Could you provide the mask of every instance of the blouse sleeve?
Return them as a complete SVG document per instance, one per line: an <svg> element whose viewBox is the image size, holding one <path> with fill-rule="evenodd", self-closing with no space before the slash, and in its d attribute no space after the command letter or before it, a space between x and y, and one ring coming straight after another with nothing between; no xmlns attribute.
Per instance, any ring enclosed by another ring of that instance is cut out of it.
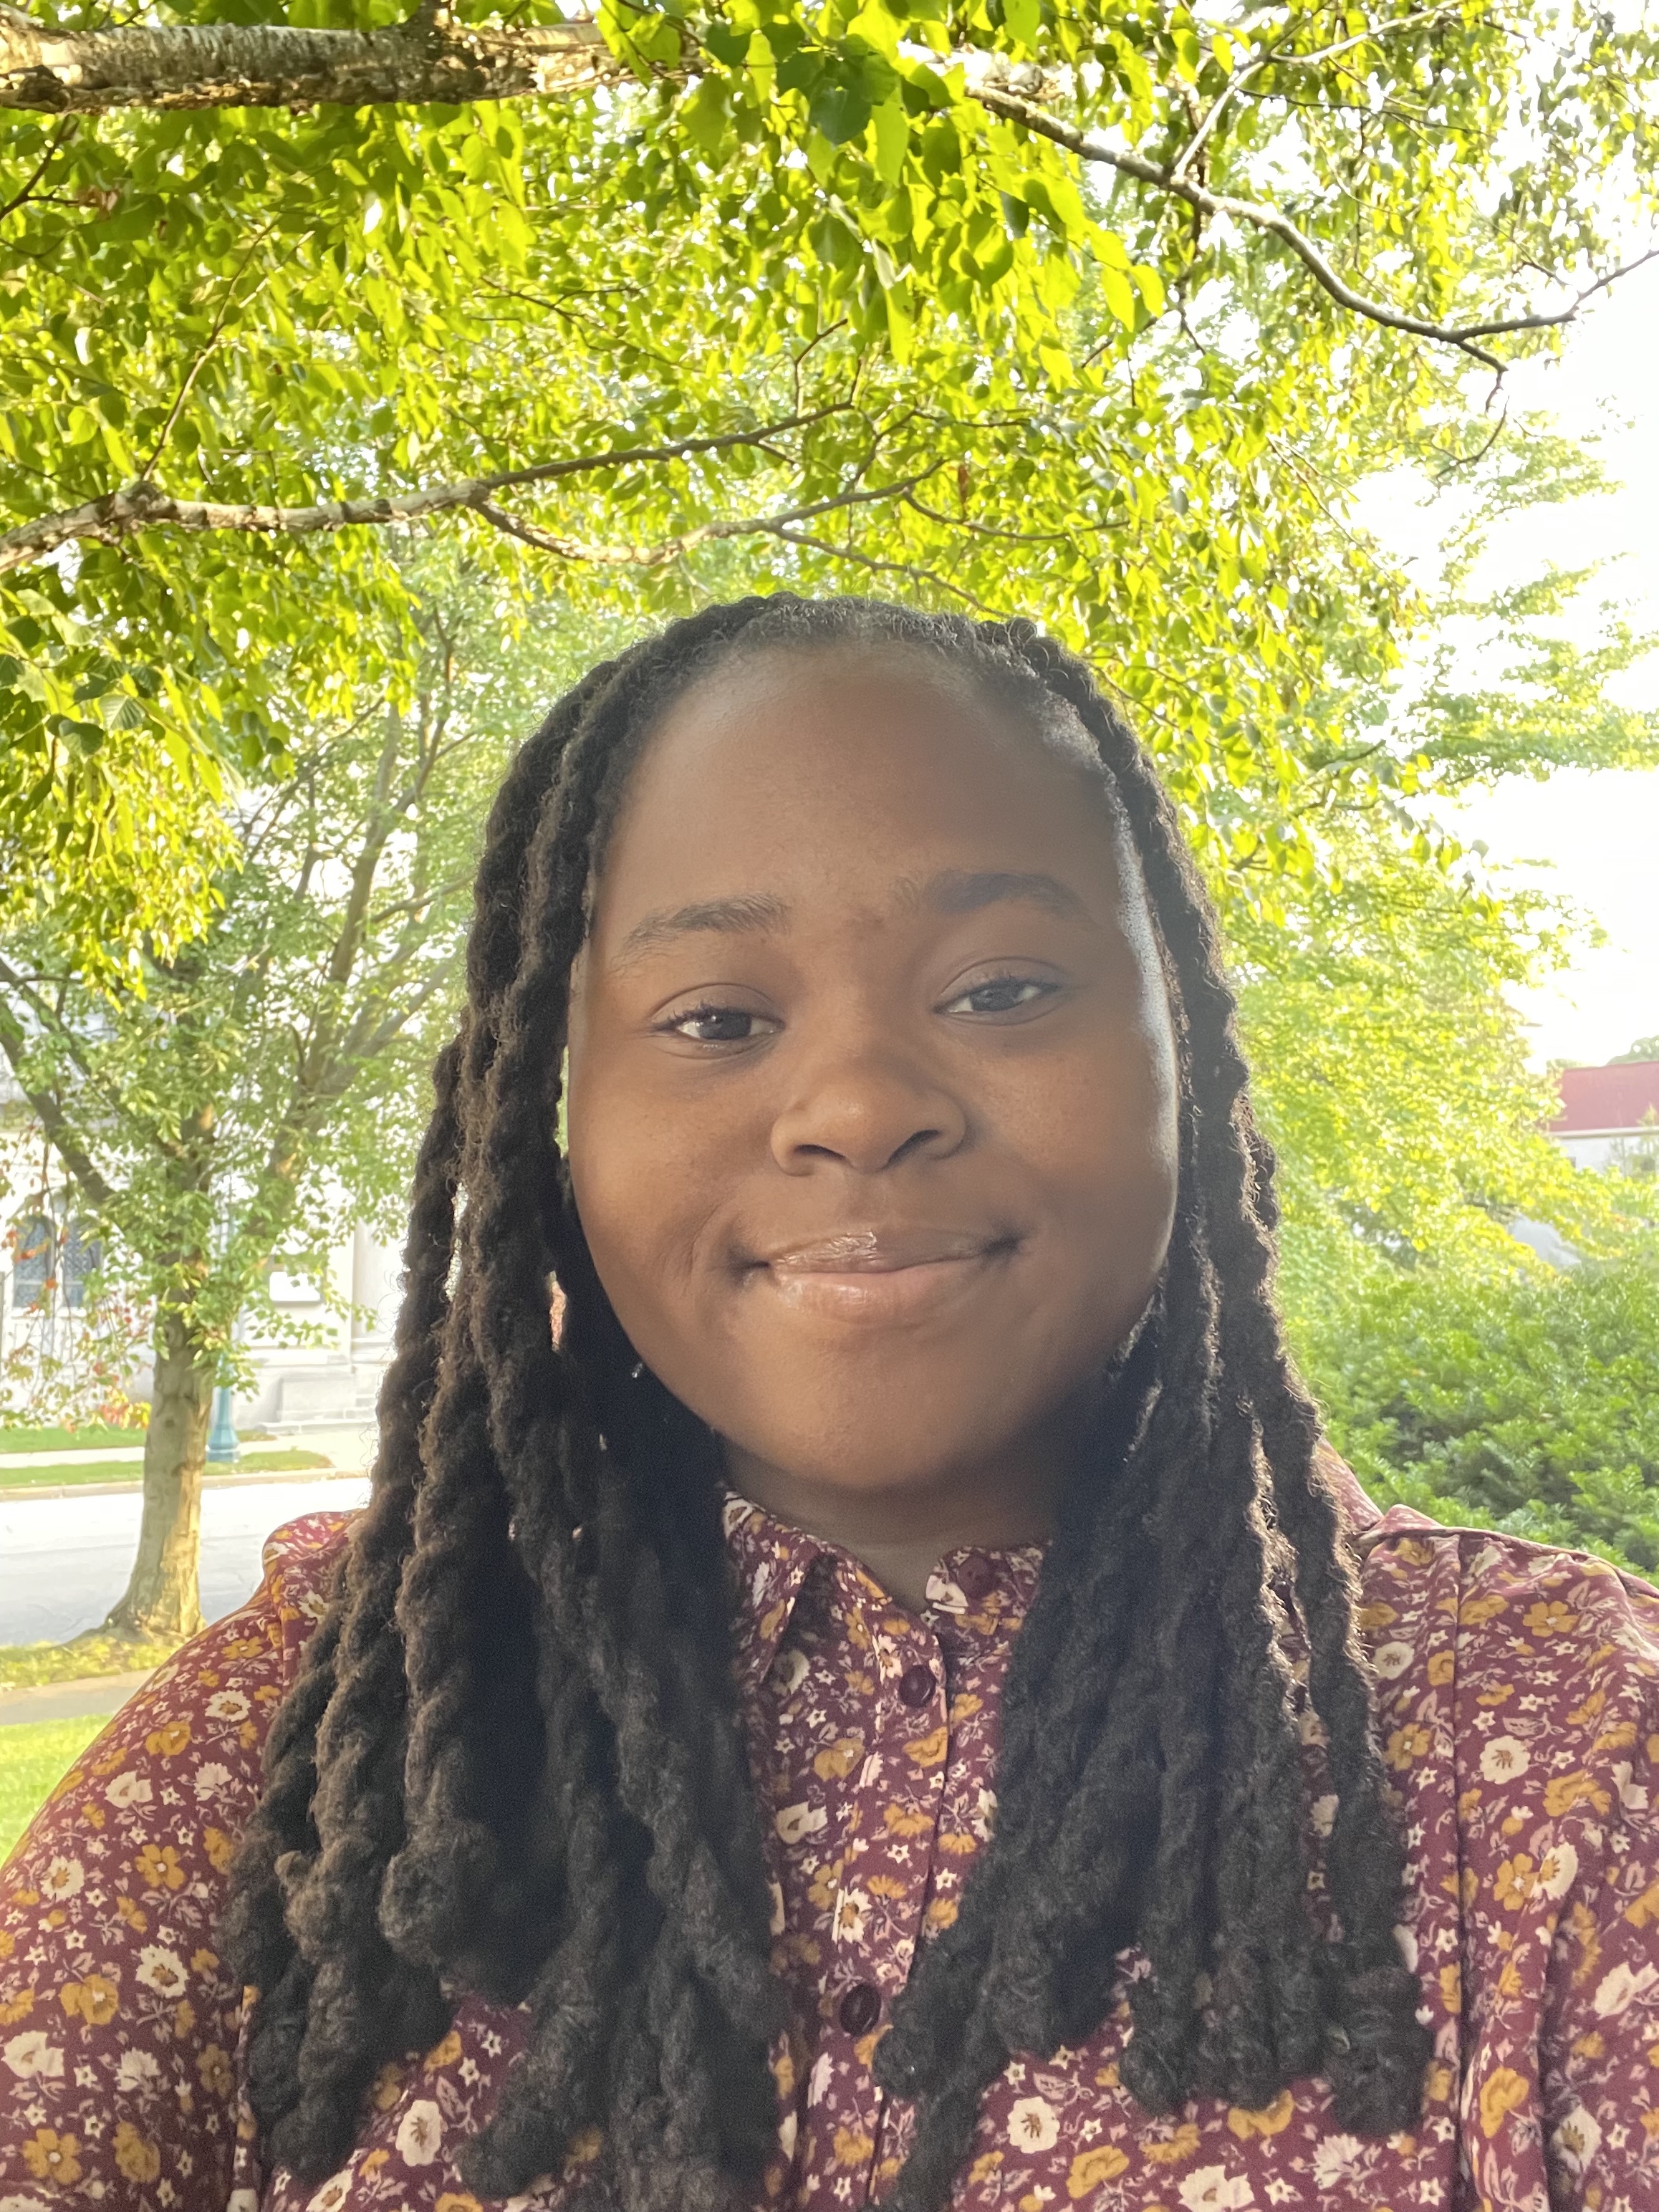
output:
<svg viewBox="0 0 1659 2212"><path fill-rule="evenodd" d="M233 2061L240 2002L214 1946L234 1849L259 1794L264 1740L319 1613L328 1568L345 1538L343 1516L314 1516L277 1532L266 1547L264 1579L248 1605L191 1641L122 1709L58 1786L0 1873L0 2201L12 2212L91 2201L110 2212L220 2212L227 2199L234 2144L235 2084Z"/></svg>
<svg viewBox="0 0 1659 2212"><path fill-rule="evenodd" d="M1460 1610L1461 1797L1465 1951L1464 2148L1480 2200L1549 2204L1553 2212L1641 2212L1659 2203L1659 1594L1594 1559L1516 1545L1473 1559Z"/></svg>

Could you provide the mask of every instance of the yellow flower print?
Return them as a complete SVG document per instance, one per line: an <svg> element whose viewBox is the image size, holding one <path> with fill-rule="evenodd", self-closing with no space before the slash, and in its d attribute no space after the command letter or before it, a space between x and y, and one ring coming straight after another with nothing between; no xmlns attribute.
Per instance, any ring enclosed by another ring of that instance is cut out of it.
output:
<svg viewBox="0 0 1659 2212"><path fill-rule="evenodd" d="M1508 2114L1525 2106L1530 2093L1526 2079L1512 2069L1501 2067L1496 2069L1481 2086L1479 2100L1480 2119L1483 2132L1488 2139L1495 2136Z"/></svg>
<svg viewBox="0 0 1659 2212"><path fill-rule="evenodd" d="M1597 1690L1590 1694L1582 1704L1569 1712L1566 1717L1569 1724L1576 1726L1587 1726L1598 1720L1606 1705L1607 1692L1603 1690Z"/></svg>
<svg viewBox="0 0 1659 2212"><path fill-rule="evenodd" d="M930 1932L937 1932L952 1925L957 1917L959 1909L958 1901L953 1898L936 1898L928 1905L925 1917L926 1926Z"/></svg>
<svg viewBox="0 0 1659 2212"><path fill-rule="evenodd" d="M940 1726L920 1739L913 1740L905 1746L907 1756L919 1767L926 1769L940 1765L945 1757L949 1735L945 1727Z"/></svg>
<svg viewBox="0 0 1659 2212"><path fill-rule="evenodd" d="M429 2072L438 2070L456 2062L461 2055L461 2040L459 2032L452 2028L441 2040L426 2053L422 2062L423 2070Z"/></svg>
<svg viewBox="0 0 1659 2212"><path fill-rule="evenodd" d="M1659 1919L1659 1879L1656 1879L1641 1895L1624 1909L1624 1917L1638 1928L1643 1928L1651 1921Z"/></svg>
<svg viewBox="0 0 1659 2212"><path fill-rule="evenodd" d="M899 1878L885 1875L877 1875L869 1878L866 1886L872 1896L895 1900L907 1894L908 1885Z"/></svg>
<svg viewBox="0 0 1659 2212"><path fill-rule="evenodd" d="M1389 1766L1396 1771L1403 1771L1431 1748L1431 1739L1428 1729L1413 1723L1395 1730L1389 1736L1385 1750L1385 1757Z"/></svg>
<svg viewBox="0 0 1659 2212"><path fill-rule="evenodd" d="M1449 2098L1454 2084L1454 2076L1450 2067L1442 2062L1436 2062L1427 2069L1425 2078L1425 2095L1428 2102L1444 2102Z"/></svg>
<svg viewBox="0 0 1659 2212"><path fill-rule="evenodd" d="M404 2069L396 2062L386 2062L380 2069L375 2078L370 2092L370 2100L376 2110L385 2112L395 2106L402 2094L404 2080Z"/></svg>
<svg viewBox="0 0 1659 2212"><path fill-rule="evenodd" d="M190 1726L187 1722L180 1720L167 1723L149 1734L145 1740L145 1748L151 1755L169 1758L176 1756L188 1747L191 1740Z"/></svg>
<svg viewBox="0 0 1659 2212"><path fill-rule="evenodd" d="M1458 1618L1460 1624L1479 1626L1497 1618L1508 1609L1508 1600L1496 1594L1466 1600L1459 1608Z"/></svg>
<svg viewBox="0 0 1659 2212"><path fill-rule="evenodd" d="M222 2047L216 2044L210 2044L198 2055L197 2063L198 2074L204 2087L210 2095L222 2100L229 2098L234 2091L234 2074L228 2054Z"/></svg>
<svg viewBox="0 0 1659 2212"><path fill-rule="evenodd" d="M983 1702L979 1696L969 1693L962 1693L953 1698L949 1708L948 1718L951 1725L959 1725L981 1710Z"/></svg>
<svg viewBox="0 0 1659 2212"><path fill-rule="evenodd" d="M1116 2179L1127 2170L1129 2161L1122 2149L1112 2145L1103 2145L1081 2154L1073 2160L1067 2177L1067 2194L1076 2201L1105 2183Z"/></svg>
<svg viewBox="0 0 1659 2212"><path fill-rule="evenodd" d="M1196 2124L1188 2123L1176 2129L1168 2138L1142 2144L1143 2154L1149 2162L1157 2165L1171 2165L1181 2162L1196 2154L1200 2139ZM1285 2100L1288 2114L1289 2099L1287 2092ZM1259 2115L1239 2115L1254 2119Z"/></svg>
<svg viewBox="0 0 1659 2212"><path fill-rule="evenodd" d="M10 2025L28 2016L33 2010L36 1992L32 1987L21 1992L14 1998L0 2004L0 2026Z"/></svg>
<svg viewBox="0 0 1659 2212"><path fill-rule="evenodd" d="M866 2166L873 2154L873 2140L863 2132L843 2126L836 2130L833 2141L835 2161L840 2166L854 2169Z"/></svg>
<svg viewBox="0 0 1659 2212"><path fill-rule="evenodd" d="M443 2192L438 2197L434 2212L483 2212L479 2198L468 2192Z"/></svg>
<svg viewBox="0 0 1659 2212"><path fill-rule="evenodd" d="M192 1954L190 1962L191 1971L199 1976L210 1975L218 1967L220 1961L217 1954L204 1945Z"/></svg>
<svg viewBox="0 0 1659 2212"><path fill-rule="evenodd" d="M1530 1856L1522 1853L1500 1863L1495 1883L1495 1896L1499 1906L1508 1910L1517 1910L1525 1904L1531 1893L1535 1866Z"/></svg>
<svg viewBox="0 0 1659 2212"><path fill-rule="evenodd" d="M160 2174L161 2157L158 2147L143 2136L130 2121L122 2121L117 2127L113 2145L118 2168L125 2178L135 2182L146 2183L155 2181Z"/></svg>
<svg viewBox="0 0 1659 2212"><path fill-rule="evenodd" d="M941 1833L938 1839L939 1848L946 1854L959 1856L970 1856L979 1849L979 1839L971 1834L957 1832Z"/></svg>
<svg viewBox="0 0 1659 2212"><path fill-rule="evenodd" d="M1385 1603L1376 1602L1364 1606L1358 1610L1356 1616L1358 1626L1364 1631L1389 1626L1398 1618L1396 1610Z"/></svg>
<svg viewBox="0 0 1659 2212"><path fill-rule="evenodd" d="M222 1873L228 1871L234 1857L235 1847L232 1839L218 1828L210 1826L204 1832L203 1842L210 1862L216 1870Z"/></svg>
<svg viewBox="0 0 1659 2212"><path fill-rule="evenodd" d="M1545 1790L1545 1810L1553 1817L1559 1817L1581 1803L1587 1803L1603 1814L1610 1809L1611 1797L1586 1771L1578 1771L1569 1774L1553 1778Z"/></svg>
<svg viewBox="0 0 1659 2212"><path fill-rule="evenodd" d="M1454 1680L1455 1668L1455 1654L1449 1650L1441 1650L1431 1654L1427 1664L1427 1679L1431 1686L1442 1686Z"/></svg>
<svg viewBox="0 0 1659 2212"><path fill-rule="evenodd" d="M118 1990L115 1982L101 1974L94 1973L65 1985L58 1991L59 2004L68 2015L82 2019L89 2026L102 2026L113 2018L118 2010Z"/></svg>
<svg viewBox="0 0 1659 2212"><path fill-rule="evenodd" d="M178 1890L185 1885L185 1875L179 1862L177 1850L173 1845L159 1846L152 1843L144 1845L132 1863L143 1886L146 1888Z"/></svg>
<svg viewBox="0 0 1659 2212"><path fill-rule="evenodd" d="M860 1739L843 1738L833 1746L817 1753L813 1761L814 1771L821 1779L843 1778L863 1757L864 1745Z"/></svg>
<svg viewBox="0 0 1659 2212"><path fill-rule="evenodd" d="M71 2186L81 2179L78 2137L62 2134L49 2127L38 2127L33 2138L21 2146L25 2162L36 2179L61 2186Z"/></svg>
<svg viewBox="0 0 1659 2212"><path fill-rule="evenodd" d="M1226 2118L1229 2128L1239 2139L1247 2141L1253 2137L1267 2138L1280 2133L1288 2124L1294 2114L1294 2097L1289 2088L1281 2091L1268 2106L1255 2111L1231 2108Z"/></svg>
<svg viewBox="0 0 1659 2212"><path fill-rule="evenodd" d="M1524 1624L1529 1633L1538 1638L1571 1632L1578 1625L1579 1616L1558 1601L1535 1602L1523 1616Z"/></svg>
<svg viewBox="0 0 1659 2212"><path fill-rule="evenodd" d="M1461 1966L1455 1963L1441 1967L1437 1976L1442 2002L1447 2011L1455 2015L1461 2012L1462 2001L1461 1986Z"/></svg>
<svg viewBox="0 0 1659 2212"><path fill-rule="evenodd" d="M908 1811L901 1806L889 1803L884 1809L883 1816L884 1825L892 1835L902 1838L913 1838L926 1833L933 1825L933 1815L927 1810Z"/></svg>
<svg viewBox="0 0 1659 2212"><path fill-rule="evenodd" d="M971 2184L980 2185L992 2179L1000 2170L1005 2154L999 2148L981 2154L974 2160L969 2170L969 2179Z"/></svg>
<svg viewBox="0 0 1659 2212"><path fill-rule="evenodd" d="M146 1932L149 1925L149 1916L131 1899L124 1895L117 1895L117 1909L119 1917L140 1934Z"/></svg>

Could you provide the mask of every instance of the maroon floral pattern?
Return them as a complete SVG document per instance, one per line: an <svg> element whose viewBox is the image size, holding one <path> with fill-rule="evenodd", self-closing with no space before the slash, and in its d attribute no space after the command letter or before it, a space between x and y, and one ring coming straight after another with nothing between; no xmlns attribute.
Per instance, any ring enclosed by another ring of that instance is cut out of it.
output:
<svg viewBox="0 0 1659 2212"><path fill-rule="evenodd" d="M1120 2088L1122 2004L1083 2049L1014 2060L986 2097L957 2212L1252 2212L1325 2206L1356 2212L1654 2212L1659 2182L1659 1595L1594 1560L1374 1510L1354 1492L1350 1510L1367 1544L1362 1621L1378 1682L1381 1740L1412 1856L1402 1941L1436 2042L1419 2126L1383 2142L1343 2133L1317 2083L1297 2082L1261 2112L1194 2102L1174 2119L1148 2120ZM123 1710L60 1785L0 1876L0 2212L52 2212L82 2203L128 2212L479 2212L453 2160L489 2112L526 2031L521 2012L469 1998L440 2044L382 2069L347 2164L319 2186L264 2172L239 2084L246 2012L213 1948L227 1866L259 1787L259 1753L272 1710L292 1679L346 1522L319 1515L277 1532L251 1604L190 1644ZM739 1683L771 1871L775 1968L793 1996L793 2027L774 2053L781 2129L763 2203L799 2212L876 2203L906 2152L913 2112L875 2087L870 2061L919 1944L949 1922L992 1820L1000 1687L1042 1563L1036 1550L950 1554L918 1616L889 1599L851 1558L734 1499L726 1519L739 1604ZM588 2141L510 2212L553 2212L597 2144ZM1314 1782L1316 1828L1334 1808ZM1316 1778L1318 1728L1304 1727Z"/></svg>

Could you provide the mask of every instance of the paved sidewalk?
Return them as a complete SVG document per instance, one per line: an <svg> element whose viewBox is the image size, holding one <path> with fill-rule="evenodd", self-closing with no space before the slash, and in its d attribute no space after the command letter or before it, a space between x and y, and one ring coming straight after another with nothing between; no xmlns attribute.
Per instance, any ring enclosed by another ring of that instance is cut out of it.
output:
<svg viewBox="0 0 1659 2212"><path fill-rule="evenodd" d="M8 1725L113 1714L149 1677L149 1669L43 1686L0 1689L0 1729Z"/></svg>

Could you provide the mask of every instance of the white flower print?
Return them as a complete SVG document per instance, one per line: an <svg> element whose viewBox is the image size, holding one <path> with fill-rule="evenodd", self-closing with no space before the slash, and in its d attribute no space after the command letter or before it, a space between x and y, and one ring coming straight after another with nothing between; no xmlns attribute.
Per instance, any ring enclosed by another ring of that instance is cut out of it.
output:
<svg viewBox="0 0 1659 2212"><path fill-rule="evenodd" d="M150 1783L132 1771L116 1775L107 1785L104 1793L107 1802L118 1808L141 1806L151 1802L153 1793Z"/></svg>
<svg viewBox="0 0 1659 2212"><path fill-rule="evenodd" d="M351 2189L353 2175L349 2166L325 2180L313 2194L307 2203L306 2212L337 2212Z"/></svg>
<svg viewBox="0 0 1659 2212"><path fill-rule="evenodd" d="M822 1807L813 1808L804 1802L784 1808L775 1816L775 1826L779 1838L787 1844L793 1844L822 1830L827 1823L827 1813Z"/></svg>
<svg viewBox="0 0 1659 2212"><path fill-rule="evenodd" d="M1659 1969L1649 1963L1636 1972L1622 1962L1601 1979L1593 1996L1593 2009L1597 2015L1604 2018L1621 2014L1638 1997L1644 1994L1659 1978Z"/></svg>
<svg viewBox="0 0 1659 2212"><path fill-rule="evenodd" d="M198 1798L207 1798L216 1795L233 1784L233 1778L228 1769L219 1764L210 1762L202 1765L195 1773L193 1785Z"/></svg>
<svg viewBox="0 0 1659 2212"><path fill-rule="evenodd" d="M1394 1680L1405 1672L1412 1664L1414 1655L1412 1646L1401 1643L1389 1643L1382 1645L1372 1655L1371 1664L1373 1670L1384 1680Z"/></svg>
<svg viewBox="0 0 1659 2212"><path fill-rule="evenodd" d="M1313 1802L1310 1809L1310 1819L1314 1832L1320 1838L1328 1838L1332 1832L1340 1800L1335 1794L1328 1794L1321 1796Z"/></svg>
<svg viewBox="0 0 1659 2212"><path fill-rule="evenodd" d="M1396 1925L1393 1932L1403 1962L1408 1971L1415 1972L1419 1962L1419 1946L1414 1932L1405 1925Z"/></svg>
<svg viewBox="0 0 1659 2212"><path fill-rule="evenodd" d="M1314 2176L1316 2186L1322 2191L1333 2189L1364 2153L1364 2147L1358 2138L1349 2135L1340 2134L1320 2139L1314 2148Z"/></svg>
<svg viewBox="0 0 1659 2212"><path fill-rule="evenodd" d="M1480 1772L1485 1779L1493 1782L1507 1781L1523 1774L1531 1765L1530 1753L1526 1745L1513 1735L1500 1735L1492 1740L1484 1748L1480 1760Z"/></svg>
<svg viewBox="0 0 1659 2212"><path fill-rule="evenodd" d="M61 1855L52 1860L38 1884L41 1893L54 1902L61 1904L78 1894L84 1885L84 1869L79 1860Z"/></svg>
<svg viewBox="0 0 1659 2212"><path fill-rule="evenodd" d="M1218 2165L1195 2170L1179 2185L1177 2194L1187 2212L1248 2212L1255 2202L1250 2183L1245 2176L1230 2176L1224 2166Z"/></svg>
<svg viewBox="0 0 1659 2212"><path fill-rule="evenodd" d="M224 2212L258 2212L258 2191L249 2188L233 2190L227 2200Z"/></svg>
<svg viewBox="0 0 1659 2212"><path fill-rule="evenodd" d="M147 2051L130 2048L122 2053L116 2077L117 2087L125 2092L131 2092L158 2081L161 2069L155 2058Z"/></svg>
<svg viewBox="0 0 1659 2212"><path fill-rule="evenodd" d="M42 2199L24 2194L9 2194L0 2197L0 2212L49 2212L49 2208Z"/></svg>
<svg viewBox="0 0 1659 2212"><path fill-rule="evenodd" d="M1303 1711L1298 1717L1297 1726L1299 1739L1306 1746L1323 1746L1328 1743L1328 1737L1323 1723L1316 1711L1310 1706Z"/></svg>
<svg viewBox="0 0 1659 2212"><path fill-rule="evenodd" d="M437 2104L430 2100L422 2100L411 2105L400 2123L395 2138L397 2150L408 2166L417 2166L432 2163L438 2155L443 2132L443 2121Z"/></svg>
<svg viewBox="0 0 1659 2212"><path fill-rule="evenodd" d="M1553 1900L1559 1899L1571 1885L1578 1869L1578 1857L1575 1847L1571 1843L1559 1843L1551 1846L1543 1856L1534 1882L1535 1889L1545 1897Z"/></svg>
<svg viewBox="0 0 1659 2212"><path fill-rule="evenodd" d="M1622 1806L1628 1811L1644 1811L1649 1804L1649 1793L1647 1788L1632 1781L1632 1763L1626 1760L1614 1763L1612 1774Z"/></svg>
<svg viewBox="0 0 1659 2212"><path fill-rule="evenodd" d="M32 2029L13 2038L3 2046L3 2060L11 2072L20 2078L61 2079L64 2074L64 2055L61 2048L50 2045L44 2031Z"/></svg>
<svg viewBox="0 0 1659 2212"><path fill-rule="evenodd" d="M248 1698L239 1692L228 1690L218 1692L208 1701L206 1711L209 1717L223 1722L238 1722L246 1717L251 1709Z"/></svg>
<svg viewBox="0 0 1659 2212"><path fill-rule="evenodd" d="M1570 2109L1551 2135L1551 2144L1561 2162L1574 2174L1581 2176L1593 2160L1601 2141L1601 2130L1594 2117L1582 2106L1575 2106Z"/></svg>
<svg viewBox="0 0 1659 2212"><path fill-rule="evenodd" d="M1039 2151L1050 2149L1058 2140L1060 2121L1052 2106L1042 2097L1029 2097L1016 2101L1009 2113L1009 2134L1011 2141L1021 2150Z"/></svg>
<svg viewBox="0 0 1659 2212"><path fill-rule="evenodd" d="M838 1939L854 1943L863 1941L870 1905L868 1895L860 1890L847 1890L842 1893L836 1909L835 1929Z"/></svg>
<svg viewBox="0 0 1659 2212"><path fill-rule="evenodd" d="M787 1926L787 1905L781 1884L775 1880L769 1880L768 1887L770 1906L768 1933L775 1938L784 1935Z"/></svg>
<svg viewBox="0 0 1659 2212"><path fill-rule="evenodd" d="M161 1946L150 1945L143 1948L135 1974L138 1982L164 1996L171 1997L182 1995L185 1984L185 1965L175 1952Z"/></svg>
<svg viewBox="0 0 1659 2212"><path fill-rule="evenodd" d="M809 1662L805 1653L797 1650L792 1650L781 1655L774 1665L773 1676L780 1694L785 1697L793 1694L805 1679L809 1670Z"/></svg>

